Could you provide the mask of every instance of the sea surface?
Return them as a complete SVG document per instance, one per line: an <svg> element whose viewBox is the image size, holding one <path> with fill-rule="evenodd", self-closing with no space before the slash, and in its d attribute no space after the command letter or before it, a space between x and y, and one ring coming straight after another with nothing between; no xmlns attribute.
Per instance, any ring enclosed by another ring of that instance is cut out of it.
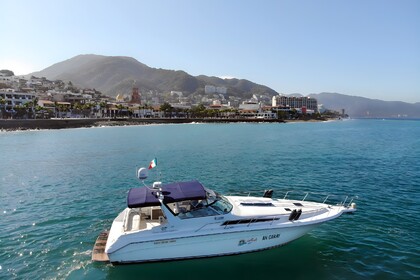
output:
<svg viewBox="0 0 420 280"><path fill-rule="evenodd" d="M242 279L420 279L420 121L388 120L347 120L330 122L273 124L196 124L113 127L11 132L0 132L0 279ZM91 261L91 252L96 238L101 231L110 227L113 219L126 207L127 189L141 185L135 176L137 167L146 166L156 156L159 166L150 172L149 183L159 179L164 182L198 179L206 186L225 194L253 190L273 189L279 197L289 190L357 196L358 211L322 225L301 238L285 246L257 253L195 260L116 266Z"/></svg>

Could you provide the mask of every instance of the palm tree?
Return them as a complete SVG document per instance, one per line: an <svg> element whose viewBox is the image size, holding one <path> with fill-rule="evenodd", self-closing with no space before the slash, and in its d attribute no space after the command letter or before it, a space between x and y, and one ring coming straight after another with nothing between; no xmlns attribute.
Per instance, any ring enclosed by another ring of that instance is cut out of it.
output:
<svg viewBox="0 0 420 280"><path fill-rule="evenodd" d="M121 117L122 113L122 111L125 107L121 104L117 104L119 105L116 105L117 110L118 108L118 114L117 112L118 117Z"/></svg>
<svg viewBox="0 0 420 280"><path fill-rule="evenodd" d="M24 118L26 114L27 117L27 111L25 105L17 105L16 107L15 105L16 112L16 116L19 118Z"/></svg>
<svg viewBox="0 0 420 280"><path fill-rule="evenodd" d="M168 103L166 102L160 106L160 110L164 112L165 112L165 116L166 118L169 112L170 119L172 116L173 107Z"/></svg>
<svg viewBox="0 0 420 280"><path fill-rule="evenodd" d="M58 105L58 102L56 101L55 100L54 105L55 118L58 118L59 112L60 114L60 109Z"/></svg>
<svg viewBox="0 0 420 280"><path fill-rule="evenodd" d="M39 101L38 97L35 97L32 101L32 111L34 118L35 120L36 118L36 106L38 106L38 101Z"/></svg>
<svg viewBox="0 0 420 280"><path fill-rule="evenodd" d="M72 106L72 113L80 114L82 112L83 108L83 107L79 102L75 102Z"/></svg>
<svg viewBox="0 0 420 280"><path fill-rule="evenodd" d="M26 114L26 118L30 118L29 115L30 117L30 112L33 113L33 110L31 110L33 107L33 101L28 101L30 102L25 102L27 103L23 104L24 109L25 107Z"/></svg>
<svg viewBox="0 0 420 280"><path fill-rule="evenodd" d="M2 119L3 117L3 109L5 108L6 100L4 100L4 99L0 97L0 115Z"/></svg>
<svg viewBox="0 0 420 280"><path fill-rule="evenodd" d="M81 106L82 107L83 115L84 117L88 116L89 118L93 107L93 104L91 103L86 103Z"/></svg>

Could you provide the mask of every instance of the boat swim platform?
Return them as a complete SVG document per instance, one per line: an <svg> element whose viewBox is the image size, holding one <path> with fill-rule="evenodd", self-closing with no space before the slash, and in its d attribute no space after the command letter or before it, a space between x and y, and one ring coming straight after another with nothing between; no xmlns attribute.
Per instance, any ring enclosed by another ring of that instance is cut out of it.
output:
<svg viewBox="0 0 420 280"><path fill-rule="evenodd" d="M96 240L96 241L93 248L92 255L92 261L103 262L109 262L109 258L105 251L106 244L108 239L109 231L102 231Z"/></svg>

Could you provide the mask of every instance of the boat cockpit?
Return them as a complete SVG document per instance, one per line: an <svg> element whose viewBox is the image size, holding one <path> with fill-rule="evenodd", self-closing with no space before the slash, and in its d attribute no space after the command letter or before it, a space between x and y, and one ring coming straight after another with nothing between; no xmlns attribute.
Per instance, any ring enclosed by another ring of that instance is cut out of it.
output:
<svg viewBox="0 0 420 280"><path fill-rule="evenodd" d="M211 216L223 215L231 212L233 205L223 196L212 190L205 188L202 184L197 181L183 182L162 185L159 190L147 187L138 188L134 188L129 191L127 201L128 209L126 209L124 217L124 231L130 231L147 230L160 225L167 223L168 219L167 215L172 215L171 219L176 217L182 220L187 219ZM159 199L159 193L164 194Z"/></svg>
<svg viewBox="0 0 420 280"><path fill-rule="evenodd" d="M233 206L227 199L216 192L212 190L205 188L206 194L206 198L202 199L185 200L178 202L174 203L166 204L165 205L170 211L173 215L178 217L181 219L187 219L192 218L212 216L223 215L228 213L232 210Z"/></svg>

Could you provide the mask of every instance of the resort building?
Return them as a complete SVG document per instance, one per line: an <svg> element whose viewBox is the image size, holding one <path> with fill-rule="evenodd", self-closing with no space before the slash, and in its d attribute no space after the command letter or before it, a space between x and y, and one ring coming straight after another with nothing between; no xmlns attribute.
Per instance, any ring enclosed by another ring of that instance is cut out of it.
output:
<svg viewBox="0 0 420 280"><path fill-rule="evenodd" d="M272 101L272 106L274 107L287 108L301 110L305 113L313 112L317 112L318 111L318 107L317 100L313 98L307 97L293 97L281 95L277 95L279 96L273 96Z"/></svg>
<svg viewBox="0 0 420 280"><path fill-rule="evenodd" d="M3 90L5 91L0 91L0 99L4 100L4 107L6 111L12 110L16 107L18 106L22 106L29 102L33 101L35 98L35 93L31 93L15 92L12 90Z"/></svg>
<svg viewBox="0 0 420 280"><path fill-rule="evenodd" d="M33 93L17 92L12 89L6 89L0 91L0 118L13 118L17 116L21 117L23 116L28 117L28 112L31 111L32 113L34 106L33 101L35 100L35 96Z"/></svg>

